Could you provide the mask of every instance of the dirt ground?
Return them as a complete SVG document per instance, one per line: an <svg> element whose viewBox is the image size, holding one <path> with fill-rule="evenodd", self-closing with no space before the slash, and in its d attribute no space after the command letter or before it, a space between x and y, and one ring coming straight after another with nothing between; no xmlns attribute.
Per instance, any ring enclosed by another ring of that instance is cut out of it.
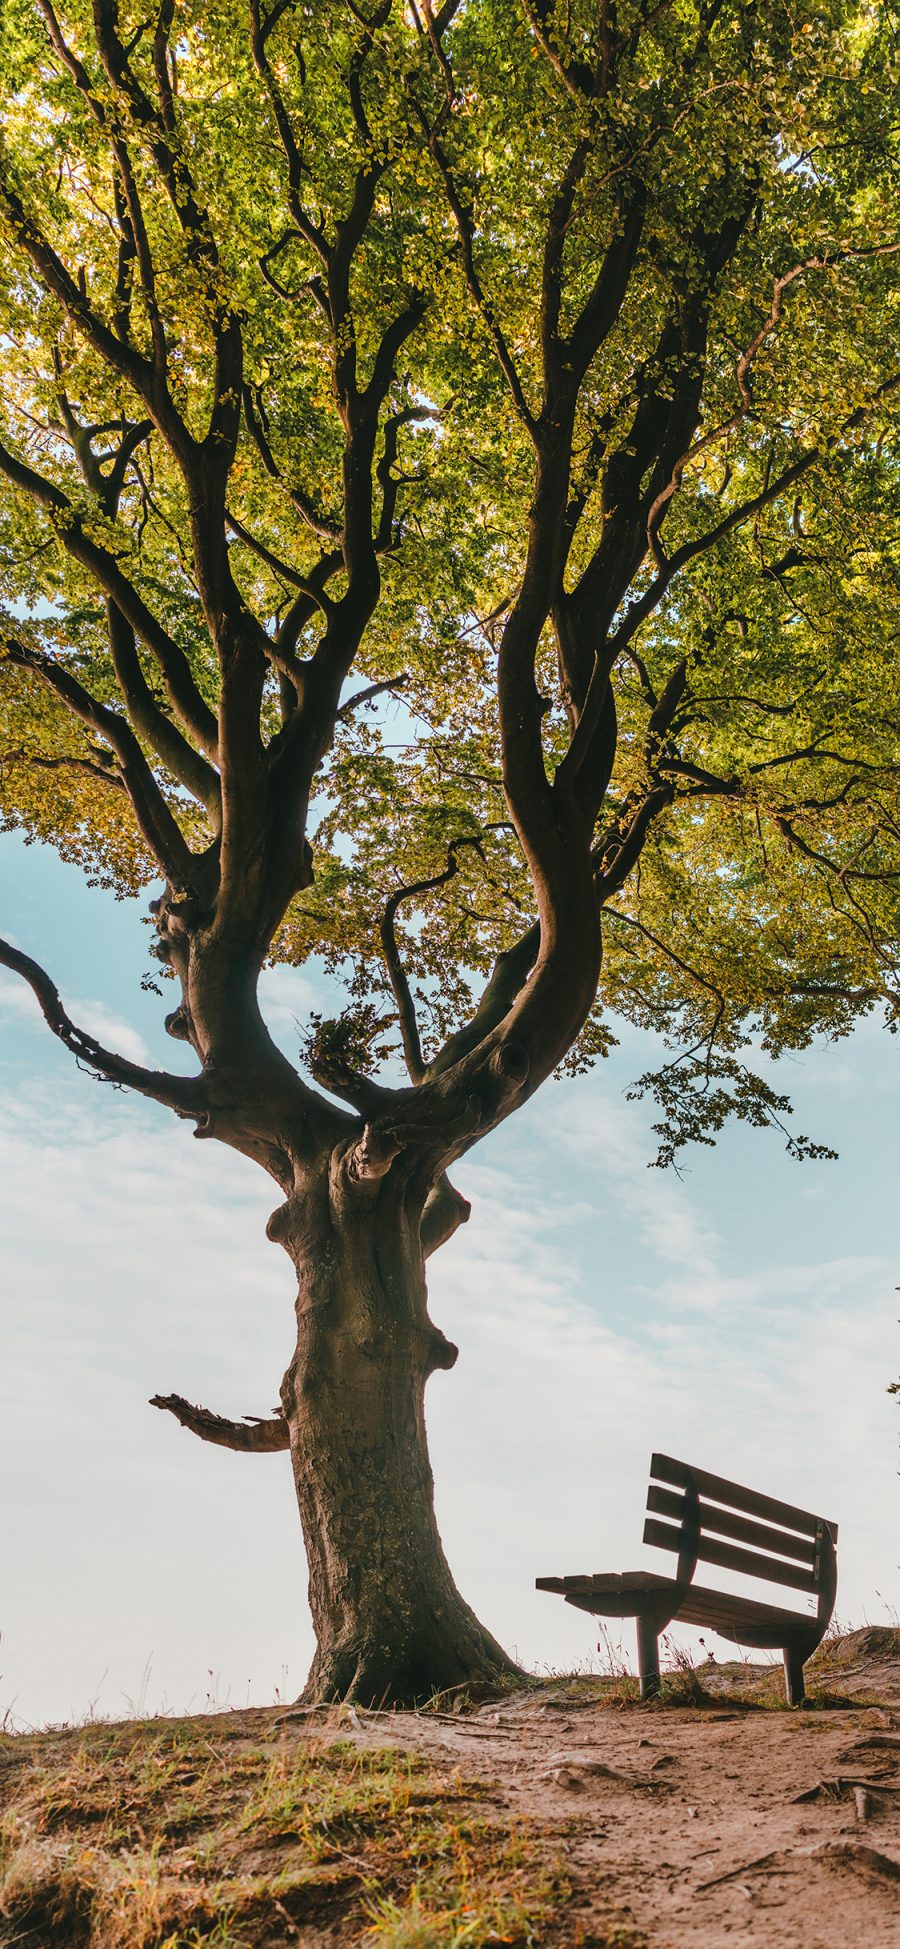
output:
<svg viewBox="0 0 900 1949"><path fill-rule="evenodd" d="M252 1944L254 1949L340 1949L363 1943L398 1949L471 1949L505 1942L523 1949L874 1949L900 1949L900 1631L871 1627L831 1641L807 1669L808 1705L786 1709L780 1667L716 1664L667 1676L661 1701L641 1704L633 1679L584 1677L537 1682L502 1697L443 1701L449 1709L414 1713L269 1709L7 1737L0 1753L0 1833L13 1864L0 1879L0 1941L47 1949L180 1949L203 1942Z"/></svg>
<svg viewBox="0 0 900 1949"><path fill-rule="evenodd" d="M502 1702L490 1702L458 1718L392 1714L380 1724L367 1714L355 1736L404 1742L493 1783L507 1805L543 1833L573 1882L573 1897L559 1917L560 1941L581 1935L585 1944L647 1945L652 1949L811 1949L897 1949L900 1944L900 1632L872 1627L837 1640L808 1675L810 1704L794 1711L780 1709L781 1673L744 1665L718 1666L675 1681L675 1690L703 1689L703 1704L635 1704L622 1684L575 1680Z"/></svg>

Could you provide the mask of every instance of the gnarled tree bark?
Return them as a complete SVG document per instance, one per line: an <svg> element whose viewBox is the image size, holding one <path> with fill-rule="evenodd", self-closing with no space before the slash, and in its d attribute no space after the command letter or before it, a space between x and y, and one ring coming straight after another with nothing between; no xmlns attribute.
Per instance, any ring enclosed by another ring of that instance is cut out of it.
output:
<svg viewBox="0 0 900 1949"><path fill-rule="evenodd" d="M298 1268L297 1345L282 1386L282 1410L290 1435L291 1458L309 1569L309 1598L318 1646L305 1695L311 1699L351 1698L374 1707L391 1701L412 1703L454 1686L512 1675L517 1669L460 1596L448 1566L436 1524L424 1410L425 1384L435 1369L452 1367L458 1353L428 1317L421 1232L422 1198L399 1171L360 1188L347 1169L347 1151L339 1148L301 1203L287 1202L271 1228Z"/></svg>

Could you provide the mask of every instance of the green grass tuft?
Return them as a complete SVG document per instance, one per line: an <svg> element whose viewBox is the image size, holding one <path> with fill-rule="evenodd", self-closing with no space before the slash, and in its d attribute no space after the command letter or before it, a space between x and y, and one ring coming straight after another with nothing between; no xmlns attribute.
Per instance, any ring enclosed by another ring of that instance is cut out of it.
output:
<svg viewBox="0 0 900 1949"><path fill-rule="evenodd" d="M565 1908L566 1890L534 1835L495 1811L487 1787L441 1772L419 1756L387 1747L366 1747L307 1731L284 1735L261 1713L250 1737L210 1720L87 1728L67 1734L19 1736L5 1747L5 1808L0 1825L0 1939L23 1949L274 1949L314 1932L376 1949L459 1949L471 1944L527 1945L568 1940L565 1928L545 1934L550 1918Z"/></svg>

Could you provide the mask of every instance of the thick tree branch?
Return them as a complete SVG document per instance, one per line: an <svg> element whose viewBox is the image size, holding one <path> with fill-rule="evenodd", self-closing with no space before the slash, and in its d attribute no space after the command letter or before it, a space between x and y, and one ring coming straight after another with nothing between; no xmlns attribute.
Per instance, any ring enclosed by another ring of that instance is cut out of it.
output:
<svg viewBox="0 0 900 1949"><path fill-rule="evenodd" d="M640 246L646 211L646 194L639 182L617 224L616 233L608 247L591 292L564 345L565 352L570 359L575 380L579 385L590 364L619 317Z"/></svg>
<svg viewBox="0 0 900 1949"><path fill-rule="evenodd" d="M130 379L182 469L190 490L192 535L198 582L208 620L214 626L230 595L223 525L225 489L239 430L243 351L240 320L223 293L218 251L207 214L199 204L184 148L178 139L167 64L171 9L165 0L158 14L154 53L162 100L158 108L146 93L130 62L130 50L119 40L116 0L93 0L94 37L110 85L121 107L100 98L80 60L65 43L49 0L42 1L51 41L108 141L117 168L128 225L128 239L138 262L151 325L153 353L149 361L108 327L89 303L83 278L74 279L27 212L10 184L0 185L0 194L22 245L46 285L112 368ZM158 302L152 256L129 153L121 131L121 108L125 106L150 152L183 234L187 258L205 283L213 351L213 395L207 433L196 441L175 407L168 388L165 332Z"/></svg>
<svg viewBox="0 0 900 1949"><path fill-rule="evenodd" d="M206 1114L207 1096L204 1077L181 1077L163 1072L150 1071L108 1050L91 1035L74 1024L63 1007L58 990L45 970L34 960L5 941L0 940L0 964L23 978L35 995L48 1026L76 1059L112 1083L135 1090L188 1118L201 1118Z"/></svg>
<svg viewBox="0 0 900 1949"><path fill-rule="evenodd" d="M270 568L275 575L307 595L311 592L309 577L286 562L250 531L231 511L226 514L227 525L237 539Z"/></svg>
<svg viewBox="0 0 900 1949"><path fill-rule="evenodd" d="M381 555L396 547L400 534L394 527L397 500L402 480L392 472L396 462L400 429L405 425L417 422L427 422L442 417L439 412L429 407L407 407L390 416L385 423L382 454L375 469L382 496L382 505L375 541L376 552Z"/></svg>
<svg viewBox="0 0 900 1949"><path fill-rule="evenodd" d="M291 214L299 232L325 266L328 261L329 251L324 231L309 215L303 203L303 189L306 167L285 102L277 83L266 49L266 39L282 9L277 6L264 27L259 0L250 0L251 50L255 66L267 94L288 170L288 198Z"/></svg>
<svg viewBox="0 0 900 1949"><path fill-rule="evenodd" d="M126 379L144 402L156 426L185 471L190 476L196 457L196 445L173 403L157 356L147 359L109 327L90 302L82 285L72 274L27 211L4 169L0 166L0 200L18 242L32 264L43 287L55 296L75 326L110 368Z"/></svg>
<svg viewBox="0 0 900 1949"><path fill-rule="evenodd" d="M160 707L144 674L137 651L135 629L109 596L106 605L108 634L114 670L130 721L176 778L206 807L216 825L220 815L220 788L217 774ZM65 393L60 391L59 404L64 428L72 445L82 476L108 520L116 520L127 467L141 441L153 427L148 420L129 427L122 422L122 437L106 475L93 449L93 438L100 430L80 425Z"/></svg>
<svg viewBox="0 0 900 1949"><path fill-rule="evenodd" d="M421 109L417 109L430 152L443 181L447 201L456 225L466 279L470 294L486 327L493 346L497 362L504 377L517 414L534 439L537 421L527 402L520 377L495 310L483 288L475 261L474 246L475 226L471 211L466 207L458 190L448 160L434 129L430 127Z"/></svg>
<svg viewBox="0 0 900 1949"><path fill-rule="evenodd" d="M221 816L220 784L217 772L189 742L159 707L141 666L134 630L113 602L107 600L107 622L111 654L117 681L130 719L136 730L145 737L159 759L179 782L207 809L214 827L218 828Z"/></svg>
<svg viewBox="0 0 900 1949"><path fill-rule="evenodd" d="M632 870L643 849L651 826L656 817L670 805L674 797L674 787L667 783L656 785L638 805L624 830L610 843L603 847L596 874L597 897L602 907L621 886Z"/></svg>
<svg viewBox="0 0 900 1949"><path fill-rule="evenodd" d="M593 98L595 91L595 78L591 69L582 61L565 59L553 36L556 30L552 7L543 0L523 0L524 10L536 39L551 67L573 99L580 104Z"/></svg>
<svg viewBox="0 0 900 1949"><path fill-rule="evenodd" d="M349 718L356 709L372 701L379 696L388 693L393 693L404 688L409 681L409 673L401 672L397 677L369 684L356 692L341 705L337 714L339 720Z"/></svg>
<svg viewBox="0 0 900 1949"><path fill-rule="evenodd" d="M429 1075L438 1075L448 1070L472 1052L497 1029L509 1013L533 969L540 947L540 925L535 921L512 947L502 951L498 956L475 1013L470 1022L450 1036L429 1066Z"/></svg>
<svg viewBox="0 0 900 1949"><path fill-rule="evenodd" d="M150 1398L150 1405L173 1414L180 1424L205 1441L244 1453L273 1453L289 1449L290 1443L288 1424L280 1414L269 1419L247 1417L245 1422L233 1422L202 1407L193 1405L178 1395L162 1396L158 1395Z"/></svg>
<svg viewBox="0 0 900 1949"><path fill-rule="evenodd" d="M0 632L0 639L7 664L32 672L55 693L72 713L107 741L117 760L121 779L133 806L138 825L164 875L178 888L197 891L204 877L204 868L190 849L128 722L121 716L95 699L64 665Z"/></svg>
<svg viewBox="0 0 900 1949"><path fill-rule="evenodd" d="M630 605L610 641L610 649L615 657L625 649L640 626L656 607L677 573L691 561L708 552L731 532L753 518L783 494L838 446L847 433L856 429L900 383L900 373L896 373L880 385L869 400L846 418L838 432L820 446L809 448L773 479L769 479L757 494L747 498L702 535L685 542L668 557L654 580Z"/></svg>
<svg viewBox="0 0 900 1949"><path fill-rule="evenodd" d="M150 610L131 581L125 576L114 556L86 532L83 520L60 488L15 457L0 443L0 470L12 483L43 507L65 550L88 571L153 654L161 670L170 700L185 726L211 759L217 758L218 730L216 719L196 686L187 656Z"/></svg>

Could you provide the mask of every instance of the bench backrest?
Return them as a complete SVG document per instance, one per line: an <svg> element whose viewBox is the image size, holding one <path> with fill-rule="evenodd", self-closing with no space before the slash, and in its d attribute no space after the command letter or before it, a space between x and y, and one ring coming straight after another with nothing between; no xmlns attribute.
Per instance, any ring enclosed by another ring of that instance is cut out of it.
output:
<svg viewBox="0 0 900 1949"><path fill-rule="evenodd" d="M699 1560L815 1596L819 1615L830 1614L836 1591L835 1545L838 1531L835 1523L662 1455L652 1455L643 1542L683 1555L687 1541Z"/></svg>

